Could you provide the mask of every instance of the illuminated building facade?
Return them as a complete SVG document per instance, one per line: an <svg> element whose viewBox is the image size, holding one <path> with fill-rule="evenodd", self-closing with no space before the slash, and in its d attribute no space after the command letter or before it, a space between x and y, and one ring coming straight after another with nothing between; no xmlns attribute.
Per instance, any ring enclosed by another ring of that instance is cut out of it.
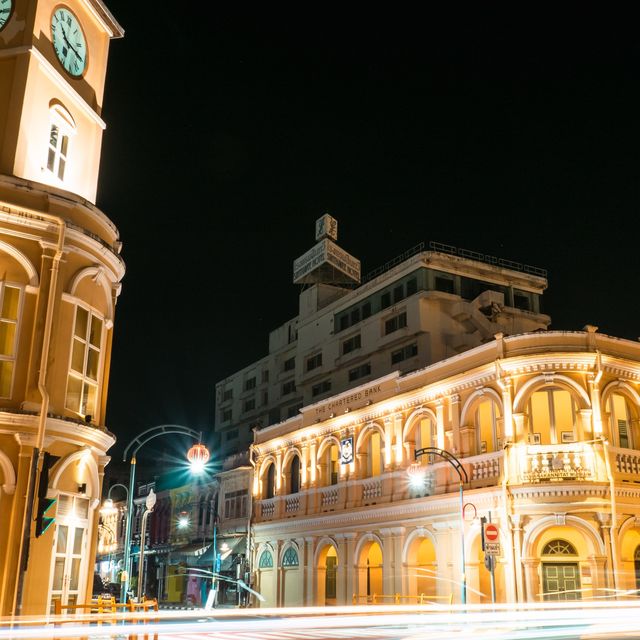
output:
<svg viewBox="0 0 640 640"><path fill-rule="evenodd" d="M597 327L587 326L584 331L537 331L508 335L498 332L491 341L412 372L396 372L302 408L298 416L255 432L253 501L253 565L256 587L267 599L265 606L346 604L372 602L462 601L462 584L466 581L466 602L496 601L564 600L636 595L640 580L640 344L597 333ZM417 451L426 447L447 451L460 462L466 474L462 509L456 467L438 456L420 456L417 469L424 482L415 489L407 476ZM493 590L482 547L481 517L490 518L499 530Z"/></svg>
<svg viewBox="0 0 640 640"><path fill-rule="evenodd" d="M109 42L124 33L101 0L4 0L0 18L0 522L0 613L41 614L50 610L54 599L65 605L85 601L91 596L102 476L114 438L104 424L115 306L124 270L117 227L95 205L102 135L105 127L101 114Z"/></svg>
<svg viewBox="0 0 640 640"><path fill-rule="evenodd" d="M215 432L218 438L217 450L223 455L247 448L252 441L252 428L271 425L298 415L299 409L395 371L408 372L455 355L490 340L499 332L513 334L547 328L551 319L541 311L541 297L547 285L545 270L432 243L428 252L422 244L361 279L359 262L337 246L337 221L325 214L316 223L316 245L293 263L294 282L301 286L298 315L269 334L269 354L216 384Z"/></svg>

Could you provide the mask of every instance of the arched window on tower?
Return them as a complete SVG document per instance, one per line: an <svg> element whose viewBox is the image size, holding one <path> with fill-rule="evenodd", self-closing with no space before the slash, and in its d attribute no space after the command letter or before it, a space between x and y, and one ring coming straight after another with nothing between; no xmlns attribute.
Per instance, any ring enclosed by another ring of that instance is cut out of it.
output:
<svg viewBox="0 0 640 640"><path fill-rule="evenodd" d="M75 317L71 357L67 385L67 389L65 407L84 417L91 416L96 417L96 412L99 405L98 393L101 369L101 361L104 327L104 322L100 317L83 306L77 305Z"/></svg>
<svg viewBox="0 0 640 640"><path fill-rule="evenodd" d="M58 102L53 102L50 106L50 121L49 136L46 167L48 171L60 181L64 180L65 173L68 163L70 138L76 133L76 127L74 119L68 111Z"/></svg>

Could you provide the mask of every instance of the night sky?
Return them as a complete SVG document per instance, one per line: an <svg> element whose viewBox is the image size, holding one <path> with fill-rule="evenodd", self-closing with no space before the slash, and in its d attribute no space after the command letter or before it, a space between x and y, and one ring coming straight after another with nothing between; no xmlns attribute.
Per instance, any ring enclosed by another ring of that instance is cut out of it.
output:
<svg viewBox="0 0 640 640"><path fill-rule="evenodd" d="M627 38L594 13L590 29L572 22L535 25L530 16L515 16L508 27L496 8L418 17L394 12L346 17L320 4L302 14L231 16L218 3L165 5L128 0L107 0L107 5L125 29L125 39L112 41L103 113L107 126L104 138L98 204L120 229L127 270L117 308L107 423L119 440L114 456L135 433L158 424L179 423L204 431L213 423L214 383L268 353L268 332L297 313L298 287L292 283L292 261L314 244L314 221L326 211L339 220L339 245L361 260L364 274L420 242L433 240L545 268L550 272L545 307L555 329L580 330L587 323L599 325L601 332L635 340L640 334L638 293L639 117L640 58L636 36Z"/></svg>

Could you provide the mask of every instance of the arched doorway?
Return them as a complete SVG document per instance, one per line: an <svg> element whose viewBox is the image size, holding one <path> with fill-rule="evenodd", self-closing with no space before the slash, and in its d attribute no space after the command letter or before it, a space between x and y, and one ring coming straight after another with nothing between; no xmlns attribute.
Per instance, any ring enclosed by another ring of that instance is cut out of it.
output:
<svg viewBox="0 0 640 640"><path fill-rule="evenodd" d="M542 551L541 557L542 563L542 583L544 600L557 600L568 601L581 599L581 593L580 572L578 554L574 546L568 541L561 539L554 539L547 543Z"/></svg>
<svg viewBox="0 0 640 640"><path fill-rule="evenodd" d="M368 541L363 546L360 552L358 564L358 602L361 603L372 600L374 595L384 595L383 578L383 556L381 546L375 541Z"/></svg>
<svg viewBox="0 0 640 640"><path fill-rule="evenodd" d="M437 572L436 553L434 545L431 539L425 536L417 536L409 545L406 556L408 583L408 595L415 596L422 596L427 602L432 597L437 595Z"/></svg>
<svg viewBox="0 0 640 640"><path fill-rule="evenodd" d="M337 572L338 560L336 548L331 544L326 544L319 553L316 567L317 575L317 604L321 606L332 606L337 604Z"/></svg>
<svg viewBox="0 0 640 640"><path fill-rule="evenodd" d="M274 567L274 556L270 550L265 549L259 554L258 565L258 590L265 599L260 605L262 607L272 607L276 606L274 578L275 574Z"/></svg>
<svg viewBox="0 0 640 640"><path fill-rule="evenodd" d="M634 567L635 583L635 587L636 591L640 591L640 546L638 546L635 551L634 556Z"/></svg>
<svg viewBox="0 0 640 640"><path fill-rule="evenodd" d="M282 601L284 606L301 606L305 604L302 599L303 591L301 581L301 573L299 569L299 557L297 549L291 545L286 548L282 556L281 563L282 582L283 594Z"/></svg>

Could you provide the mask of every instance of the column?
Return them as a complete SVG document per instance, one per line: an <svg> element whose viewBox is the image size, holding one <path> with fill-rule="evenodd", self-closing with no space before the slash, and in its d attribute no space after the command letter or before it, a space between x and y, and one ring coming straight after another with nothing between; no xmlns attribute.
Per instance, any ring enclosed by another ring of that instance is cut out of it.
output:
<svg viewBox="0 0 640 640"><path fill-rule="evenodd" d="M524 601L529 602L537 602L543 600L542 593L542 585L539 578L538 569L540 564L540 560L536 558L523 558L522 560L525 576L526 592Z"/></svg>
<svg viewBox="0 0 640 640"><path fill-rule="evenodd" d="M317 444L314 439L310 444L309 449L309 471L310 487L316 487L318 482L317 475Z"/></svg>
<svg viewBox="0 0 640 640"><path fill-rule="evenodd" d="M502 379L498 379L498 383L502 390L503 410L503 427L504 431L503 435L505 441L514 441L522 434L522 430L518 431L517 426L519 425L514 425L514 421L512 393L512 382L510 377L505 377Z"/></svg>
<svg viewBox="0 0 640 640"><path fill-rule="evenodd" d="M445 434L444 411L444 403L442 397L436 401L437 436L437 447L441 449L445 449Z"/></svg>
<svg viewBox="0 0 640 640"><path fill-rule="evenodd" d="M345 564L346 572L346 588L345 590L347 599L344 604L351 604L352 600L352 595L357 592L357 571L355 567L356 563L355 552L355 547L357 538L357 534L353 532L343 534L343 536L346 541L346 557L343 562Z"/></svg>
<svg viewBox="0 0 640 640"><path fill-rule="evenodd" d="M462 451L460 429L460 397L458 394L450 395L450 414L449 418L452 429L452 438L451 447L454 454L458 454Z"/></svg>
<svg viewBox="0 0 640 640"><path fill-rule="evenodd" d="M314 537L304 537L304 552L301 561L304 567L303 588L303 602L305 606L314 606L317 602L317 597L314 580L317 574L316 567L314 561Z"/></svg>
<svg viewBox="0 0 640 640"><path fill-rule="evenodd" d="M346 541L342 534L336 534L335 537L337 543L338 563L336 574L336 603L339 605L343 605L347 603L348 599L348 595L346 591L347 587L347 564L345 560L347 556Z"/></svg>
<svg viewBox="0 0 640 640"><path fill-rule="evenodd" d="M576 436L578 441L585 440L593 440L592 413L592 409L583 409L579 411L580 418L577 425L577 432Z"/></svg>
<svg viewBox="0 0 640 640"><path fill-rule="evenodd" d="M611 537L612 521L611 514L608 513L596 512L597 518L600 524L601 536L604 543L606 554L606 560L605 581L607 588L617 588L617 581L616 574L617 568L614 562L613 551L611 545Z"/></svg>
<svg viewBox="0 0 640 640"><path fill-rule="evenodd" d="M515 596L514 601L521 602L525 602L523 569L522 560L522 536L523 532L522 525L522 518L520 514L515 514L510 517L513 542L513 570L515 581Z"/></svg>
<svg viewBox="0 0 640 640"><path fill-rule="evenodd" d="M588 382L590 394L592 413L593 436L596 437L603 434L603 428L601 408L600 390L596 380L597 376L590 374L588 377Z"/></svg>
<svg viewBox="0 0 640 640"><path fill-rule="evenodd" d="M309 487L309 446L307 442L304 442L301 446L301 488L308 489Z"/></svg>
<svg viewBox="0 0 640 640"><path fill-rule="evenodd" d="M404 458L402 436L403 418L402 414L395 414L393 418L393 428L395 443L394 450L395 448L394 465L395 468L401 468L403 464Z"/></svg>
<svg viewBox="0 0 640 640"><path fill-rule="evenodd" d="M403 583L402 548L404 540L405 527L394 527L380 530L383 544L383 591L385 595L403 594ZM386 604L393 601L385 599Z"/></svg>
<svg viewBox="0 0 640 640"><path fill-rule="evenodd" d="M392 448L393 438L393 419L387 416L384 420L384 471L390 471L393 463L393 452Z"/></svg>

